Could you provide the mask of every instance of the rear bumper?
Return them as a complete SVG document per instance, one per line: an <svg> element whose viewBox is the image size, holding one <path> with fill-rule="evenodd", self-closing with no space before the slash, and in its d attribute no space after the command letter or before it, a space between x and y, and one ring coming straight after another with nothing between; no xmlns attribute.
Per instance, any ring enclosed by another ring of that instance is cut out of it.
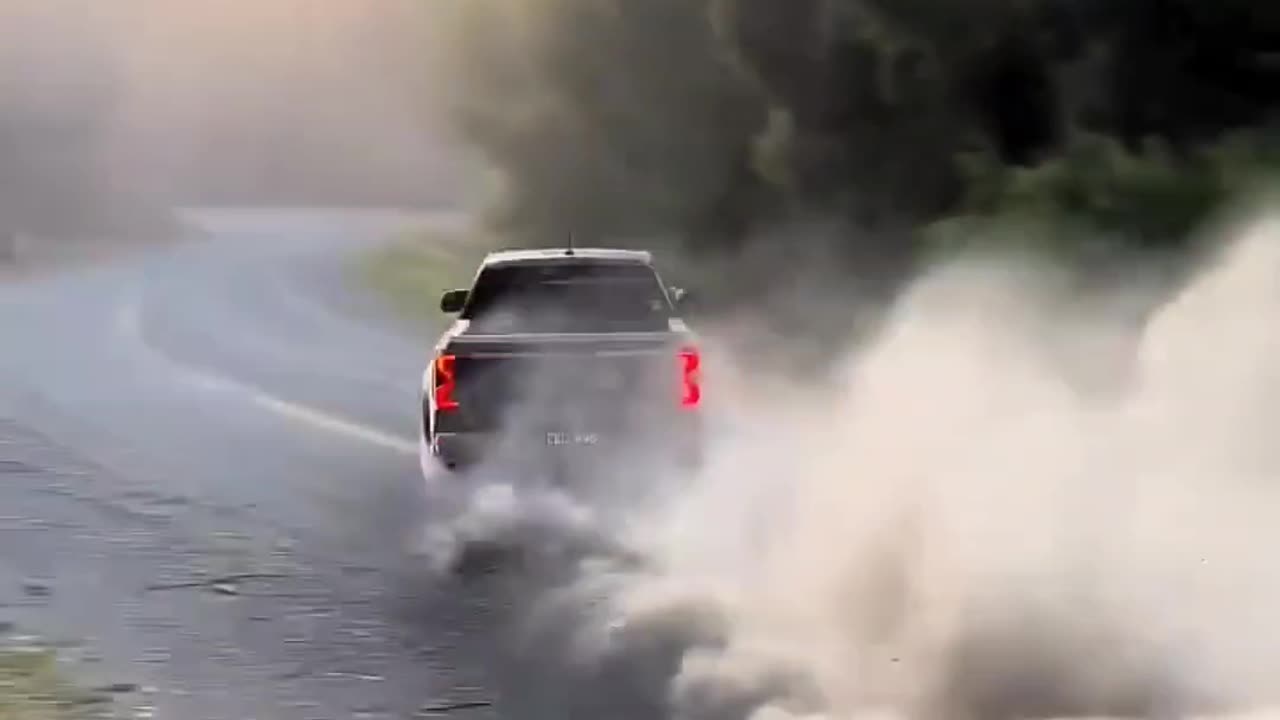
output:
<svg viewBox="0 0 1280 720"><path fill-rule="evenodd" d="M424 444L424 451L437 463L451 469L466 469L490 460L500 463L507 462L517 466L544 463L554 465L579 461L654 461L690 469L702 463L703 441L700 423L683 424L679 432L666 434L661 439L649 438L641 441L634 438L610 437L563 437L549 438L546 433L531 431L527 433L511 432L502 437L495 433L475 432L440 432Z"/></svg>
<svg viewBox="0 0 1280 720"><path fill-rule="evenodd" d="M491 451L496 441L491 435L480 433L440 433L433 438L429 445L429 453L442 464L449 468L465 467L477 464Z"/></svg>

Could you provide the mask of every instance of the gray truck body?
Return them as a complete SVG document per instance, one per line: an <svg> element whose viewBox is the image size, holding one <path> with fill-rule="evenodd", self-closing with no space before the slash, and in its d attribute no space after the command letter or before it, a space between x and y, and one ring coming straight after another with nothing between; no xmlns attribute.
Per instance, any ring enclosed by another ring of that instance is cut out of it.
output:
<svg viewBox="0 0 1280 720"><path fill-rule="evenodd" d="M681 290L664 286L647 252L603 249L558 249L493 253L483 261L469 289L446 292L441 301L442 310L459 315L436 342L431 365L423 374L422 398L422 445L433 461L448 468L468 468L496 457L520 465L539 459L569 461L581 457L675 458L684 463L696 461L701 443L701 396L700 359L696 338L676 312Z"/></svg>

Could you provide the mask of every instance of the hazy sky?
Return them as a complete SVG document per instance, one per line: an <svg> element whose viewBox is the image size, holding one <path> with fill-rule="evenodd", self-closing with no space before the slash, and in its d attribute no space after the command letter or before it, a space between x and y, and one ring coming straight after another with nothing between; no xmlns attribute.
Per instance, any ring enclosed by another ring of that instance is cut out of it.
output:
<svg viewBox="0 0 1280 720"><path fill-rule="evenodd" d="M451 184L457 169L433 108L431 65L433 0L217 0L0 0L0 102L42 103L99 92L111 101L95 110L112 129L115 173L176 187L189 194L270 201L272 195L342 195L396 198Z"/></svg>

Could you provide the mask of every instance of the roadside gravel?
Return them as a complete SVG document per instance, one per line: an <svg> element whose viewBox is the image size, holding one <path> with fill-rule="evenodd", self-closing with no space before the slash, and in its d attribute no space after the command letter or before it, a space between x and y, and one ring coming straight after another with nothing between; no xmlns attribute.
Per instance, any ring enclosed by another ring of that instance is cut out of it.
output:
<svg viewBox="0 0 1280 720"><path fill-rule="evenodd" d="M446 706L454 717L486 717L495 712L481 679L484 662L471 638L483 632L484 596L415 580L409 560L396 551L375 558L364 552L344 553L277 530L242 508L222 508L160 493L116 477L15 421L0 419L0 627L9 635L29 635L57 648L79 684L120 689L124 705L153 709L155 717L188 720L245 719L406 718ZM414 628L397 627L393 618L404 618L408 608Z"/></svg>

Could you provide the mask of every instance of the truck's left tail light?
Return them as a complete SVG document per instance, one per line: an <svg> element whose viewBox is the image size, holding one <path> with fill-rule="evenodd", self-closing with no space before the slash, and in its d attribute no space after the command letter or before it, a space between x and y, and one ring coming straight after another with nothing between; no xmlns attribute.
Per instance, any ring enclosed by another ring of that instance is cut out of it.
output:
<svg viewBox="0 0 1280 720"><path fill-rule="evenodd" d="M701 401L701 384L700 372L701 360L699 350L692 346L686 346L679 351L679 357L681 365L682 385L681 406L687 409L697 408Z"/></svg>
<svg viewBox="0 0 1280 720"><path fill-rule="evenodd" d="M455 397L456 383L455 373L456 356L447 354L441 354L435 359L434 390L435 403L437 410L446 411L458 409L459 405Z"/></svg>

